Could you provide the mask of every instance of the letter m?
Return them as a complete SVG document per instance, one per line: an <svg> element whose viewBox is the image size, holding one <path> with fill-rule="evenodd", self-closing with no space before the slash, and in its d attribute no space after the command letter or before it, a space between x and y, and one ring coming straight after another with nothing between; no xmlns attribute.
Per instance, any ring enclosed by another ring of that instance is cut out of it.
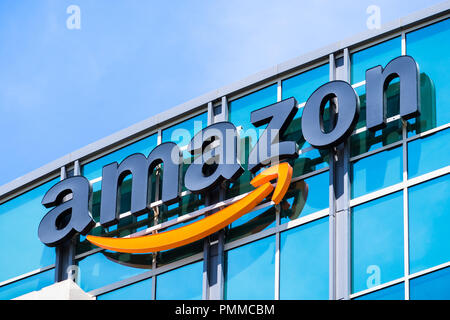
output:
<svg viewBox="0 0 450 320"><path fill-rule="evenodd" d="M420 85L419 68L414 59L409 56L400 56L390 61L383 70L382 66L377 66L366 71L366 124L368 129L375 131L386 127L386 91L390 82L394 79L398 77L400 81L400 114L403 119L407 120L420 115L420 102L419 93Z"/></svg>
<svg viewBox="0 0 450 320"><path fill-rule="evenodd" d="M149 176L159 163L163 163L164 169L162 181L162 193L161 200L165 203L170 204L179 200L180 188L180 181L179 177L180 173L181 155L178 146L174 143L168 142L160 145L153 149L147 159L143 154L137 153L129 156L122 161L119 166L117 161L103 167L102 178L101 204L100 209L100 222L102 226L111 226L118 223L119 219L119 213L117 208L119 187L127 175L132 174L131 191L131 213L135 215L139 215L148 211L148 192Z"/></svg>

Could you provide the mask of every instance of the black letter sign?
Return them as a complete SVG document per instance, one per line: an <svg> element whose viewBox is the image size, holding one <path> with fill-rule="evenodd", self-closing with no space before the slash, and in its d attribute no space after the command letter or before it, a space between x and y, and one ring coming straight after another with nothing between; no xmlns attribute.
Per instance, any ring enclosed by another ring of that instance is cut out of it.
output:
<svg viewBox="0 0 450 320"><path fill-rule="evenodd" d="M420 115L419 91L420 85L419 69L414 59L409 56L402 56L394 59L388 63L384 69L380 65L366 71L366 118L367 128L373 131L386 127L386 96L385 92L389 84L394 78L399 77L400 83L400 115L406 120Z"/></svg>
<svg viewBox="0 0 450 320"><path fill-rule="evenodd" d="M110 226L119 222L119 214L117 208L117 202L118 188L126 176L132 174L131 205L131 213L135 215L139 215L148 211L147 207L148 203L148 187L149 175L155 168L158 164L163 163L164 167L162 186L162 199L163 203L171 204L179 200L180 186L179 180L181 157L179 148L174 142L169 142L158 145L154 148L147 158L142 154L139 153L131 155L124 159L119 165L115 162L103 167L100 218L100 223L104 226Z"/></svg>
<svg viewBox="0 0 450 320"><path fill-rule="evenodd" d="M48 246L56 246L64 242L74 236L77 232L86 235L95 224L89 211L88 206L91 189L89 182L85 177L79 176L75 176L61 181L48 190L43 199L42 203L46 208L55 207L47 213L41 221L38 231L38 235L41 241ZM63 198L71 193L73 199L63 202Z"/></svg>
<svg viewBox="0 0 450 320"><path fill-rule="evenodd" d="M313 146L320 149L327 148L338 145L348 137L352 132L359 116L359 98L349 83L338 80L326 83L317 89L308 99L304 107L301 124L304 138ZM330 132L326 133L324 128L323 121L324 108L327 102L336 97L337 108L338 112L335 126Z"/></svg>
<svg viewBox="0 0 450 320"><path fill-rule="evenodd" d="M285 131L297 112L297 102L294 98L290 98L257 110L251 113L251 122L256 127L268 124L249 156L248 170L255 172L270 161L276 158L279 160L298 157L298 147L295 141L288 141L278 142L280 137Z"/></svg>
<svg viewBox="0 0 450 320"><path fill-rule="evenodd" d="M220 122L207 127L195 135L188 147L188 151L192 154L200 154L188 168L185 175L185 184L186 188L193 192L203 192L216 186L224 180L233 180L240 176L244 171L237 159L237 141L236 128L231 122ZM206 151L209 147L210 151Z"/></svg>

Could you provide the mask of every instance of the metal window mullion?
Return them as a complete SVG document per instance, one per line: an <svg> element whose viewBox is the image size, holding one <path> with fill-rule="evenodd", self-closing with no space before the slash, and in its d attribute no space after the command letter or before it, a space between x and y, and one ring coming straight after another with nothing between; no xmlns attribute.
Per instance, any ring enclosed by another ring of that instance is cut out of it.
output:
<svg viewBox="0 0 450 320"><path fill-rule="evenodd" d="M275 283L274 290L275 290L274 295L274 299L276 300L280 300L280 235L279 227L280 225L280 207L278 204L275 209L276 217L276 227L275 250L275 275L274 279Z"/></svg>
<svg viewBox="0 0 450 320"><path fill-rule="evenodd" d="M152 276L151 279L152 279L151 296L151 300L156 300L156 276Z"/></svg>
<svg viewBox="0 0 450 320"><path fill-rule="evenodd" d="M280 102L282 99L282 83L280 79L277 82L277 102Z"/></svg>
<svg viewBox="0 0 450 320"><path fill-rule="evenodd" d="M213 103L210 101L207 106L207 124L208 126L212 124L214 122L214 118Z"/></svg>
<svg viewBox="0 0 450 320"><path fill-rule="evenodd" d="M334 235L335 243L334 247L335 249L334 255L335 261L335 299L346 300L350 299L351 277L351 249L350 202L350 137L347 140L333 150L335 150L332 159L332 174L333 180L330 180L333 186L333 194L332 209L335 221ZM336 77L340 80L349 82L350 78L350 57L348 48L345 48L343 54L343 66L336 66L335 70Z"/></svg>
<svg viewBox="0 0 450 320"><path fill-rule="evenodd" d="M335 172L333 162L334 164L334 151L329 152L331 155L329 169L329 300L336 300L336 245L335 247L336 240L336 236L335 231L336 227L335 214L334 189L334 176ZM329 54L329 80L331 81L335 80L336 70L335 62L335 58L334 54Z"/></svg>
<svg viewBox="0 0 450 320"><path fill-rule="evenodd" d="M407 184L408 176L408 161L407 157L408 153L407 148L407 142L406 138L407 134L407 125L406 121L402 121L403 125L403 180L403 204L404 242L404 266L405 286L404 284L405 292L405 300L409 300L409 277L408 279L409 271L409 223L408 190Z"/></svg>
<svg viewBox="0 0 450 320"><path fill-rule="evenodd" d="M402 120L402 143L403 151L402 149L403 161L403 211L404 247L404 299L409 301L410 297L410 292L409 269L409 213L408 188L407 184L408 178L408 154L407 125L407 121ZM406 45L406 35L404 31L401 34L401 54L405 56L407 52Z"/></svg>
<svg viewBox="0 0 450 320"><path fill-rule="evenodd" d="M157 267L156 258L157 260L157 254L159 253L153 253L152 256L152 268L153 272L152 279L151 296L151 300L156 300L156 295L157 277L154 273ZM159 171L156 176L155 187L155 201L158 201L160 197L159 192L160 179L161 175ZM159 224L161 211L160 208L162 206L156 206L156 207L151 210L153 210L154 218L154 225L155 225ZM157 145L160 145L162 142L162 131L160 128L157 132ZM161 168L157 168L158 171Z"/></svg>
<svg viewBox="0 0 450 320"><path fill-rule="evenodd" d="M55 248L55 283L68 279L67 271L69 266L73 265L75 262L75 243L76 235L72 238L67 240ZM66 166L62 166L60 169L60 179L61 181L69 177L68 176ZM70 195L68 195L62 199L66 201ZM77 170L79 171L79 167Z"/></svg>
<svg viewBox="0 0 450 320"><path fill-rule="evenodd" d="M226 96L223 96L221 99L221 121L229 121L229 115L228 100Z"/></svg>
<svg viewBox="0 0 450 320"><path fill-rule="evenodd" d="M277 230L275 234L275 261L274 270L275 274L274 279L274 300L280 300L280 233L278 228L280 225L280 207L278 204L275 208L275 217ZM282 83L281 79L278 79L277 84L277 102L280 102L282 99Z"/></svg>
<svg viewBox="0 0 450 320"><path fill-rule="evenodd" d="M407 140L408 136L407 121L402 119L402 123L403 165L403 251L404 249L403 258L404 274L405 280L404 284L405 290L405 300L409 300L409 277L408 279L409 271L409 220L408 197L408 189L407 185L408 177L408 144ZM406 35L404 31L402 31L401 38L402 38L401 43L402 48L401 49L402 55L406 55Z"/></svg>
<svg viewBox="0 0 450 320"><path fill-rule="evenodd" d="M204 239L203 251L202 298L204 300L216 299L223 300L224 292L224 231L223 229L209 236ZM211 112L208 117L208 125L221 121L226 121L228 117L228 106L226 96L223 96L221 100L221 114L216 118L213 113L213 102L208 102L208 112ZM211 205L214 202L220 202L224 200L225 196L225 189L223 185L218 186L219 195L212 197L210 193L205 196L205 201L207 206ZM212 287L210 282L214 276L216 280L216 282ZM211 237L217 237L217 240L211 243ZM212 256L214 251L217 251L217 256ZM206 212L205 216L208 215Z"/></svg>

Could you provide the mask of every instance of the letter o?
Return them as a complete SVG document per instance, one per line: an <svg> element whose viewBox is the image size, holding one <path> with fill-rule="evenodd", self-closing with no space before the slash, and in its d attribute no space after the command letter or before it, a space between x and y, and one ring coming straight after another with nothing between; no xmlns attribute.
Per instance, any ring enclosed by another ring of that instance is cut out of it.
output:
<svg viewBox="0 0 450 320"><path fill-rule="evenodd" d="M304 107L301 124L303 135L306 141L316 148L323 149L332 147L338 145L346 139L353 131L359 116L359 98L354 90L348 82L337 80L325 84L316 89L308 99ZM337 119L335 126L330 132L326 133L323 128L323 112L325 104L332 98L336 98L338 106Z"/></svg>

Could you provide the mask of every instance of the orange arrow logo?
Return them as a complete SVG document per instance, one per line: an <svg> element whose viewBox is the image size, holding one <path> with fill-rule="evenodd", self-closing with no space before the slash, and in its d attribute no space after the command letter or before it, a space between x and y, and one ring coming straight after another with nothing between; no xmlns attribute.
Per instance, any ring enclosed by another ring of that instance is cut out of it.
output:
<svg viewBox="0 0 450 320"><path fill-rule="evenodd" d="M287 163L282 163L273 166L265 170L256 176L250 183L257 189L252 191L243 198L223 209L213 214L191 224L172 230L150 235L126 238L117 238L93 236L88 235L87 240L99 247L117 252L130 253L143 253L156 252L171 249L185 245L201 239L220 230L250 211L254 208L262 201L273 191L272 200L275 204L280 203L288 189L292 177L293 171L292 167ZM270 182L275 179L278 179L275 189Z"/></svg>

